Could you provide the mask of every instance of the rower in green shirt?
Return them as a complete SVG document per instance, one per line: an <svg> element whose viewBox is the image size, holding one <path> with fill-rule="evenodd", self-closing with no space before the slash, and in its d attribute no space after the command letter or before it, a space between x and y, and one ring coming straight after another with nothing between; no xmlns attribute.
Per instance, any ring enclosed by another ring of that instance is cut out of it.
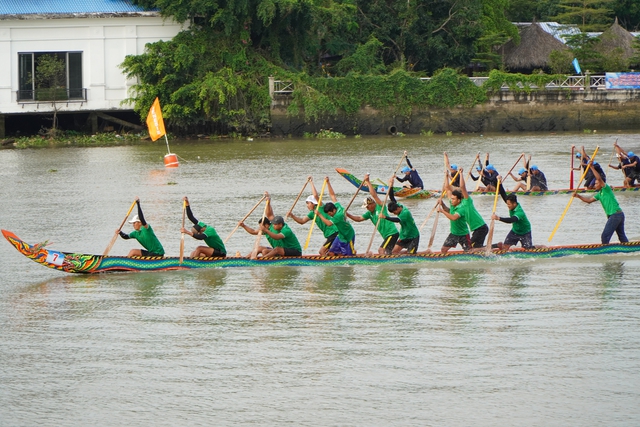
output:
<svg viewBox="0 0 640 427"><path fill-rule="evenodd" d="M512 193L507 196L502 187L499 191L509 210L509 217L500 217L494 213L491 218L499 221L512 224L512 228L506 237L503 243L499 243L494 245L500 249L508 250L510 247L516 245L519 241L524 249L531 249L535 248L532 242L531 225L521 205L518 203L516 194Z"/></svg>
<svg viewBox="0 0 640 427"><path fill-rule="evenodd" d="M315 211L317 205L318 209L317 216L322 216L325 218L330 220L329 215L323 211L324 204L318 205L318 193L313 182L312 177L309 177L313 194L306 199L306 204L309 211L305 217L299 217L290 212L288 216L301 225L307 223L315 218L315 223L322 232L326 240L319 250L319 254L323 256L327 254L333 242L338 235L338 229L334 226L327 226L320 218L316 217Z"/></svg>
<svg viewBox="0 0 640 427"><path fill-rule="evenodd" d="M415 254L419 246L420 234L412 215L408 208L397 202L394 196L393 185L393 180L389 184L389 197L391 201L388 205L388 211L396 215L396 218L390 217L381 212L380 216L388 221L399 223L400 227L399 237L392 251L392 254L401 254L399 253Z"/></svg>
<svg viewBox="0 0 640 427"><path fill-rule="evenodd" d="M365 176L363 186L366 186L371 194L364 199L362 207L367 210L361 215L353 215L347 212L347 216L351 219L357 222L361 222L370 219L374 226L378 223L377 230L384 239L378 249L378 254L391 254L394 247L399 238L399 234L396 226L393 222L379 219L381 213L385 216L389 216L388 211L385 205L379 198L370 182L369 173Z"/></svg>
<svg viewBox="0 0 640 427"><path fill-rule="evenodd" d="M328 226L335 226L338 231L338 236L333 242L328 251L328 255L332 256L337 255L351 256L356 254L355 245L355 231L350 223L347 222L347 217L344 209L341 204L337 202L337 198L333 189L330 183L329 176L325 177L329 194L332 202L326 204L323 209L331 219L326 218L321 215L316 216Z"/></svg>
<svg viewBox="0 0 640 427"><path fill-rule="evenodd" d="M207 246L199 246L191 253L190 257L218 257L222 258L226 257L226 249L224 243L214 228L203 222L199 221L194 217L187 197L182 198L186 204L186 215L193 224L192 232L182 227L181 232L190 235L196 239L204 241Z"/></svg>
<svg viewBox="0 0 640 427"><path fill-rule="evenodd" d="M447 207L441 198L438 211L444 214L450 221L450 233L443 244L441 249L441 253L447 253L450 249L454 248L459 244L465 252L471 247L468 224L467 222L468 208L463 202L463 193L459 190L448 191L451 206ZM448 181L448 176L444 179Z"/></svg>
<svg viewBox="0 0 640 427"><path fill-rule="evenodd" d="M608 218L601 236L601 244L609 244L614 231L616 233L620 242L629 242L624 230L625 216L619 205L611 187L604 181L598 172L594 167L593 174L595 177L595 189L598 191L592 196L586 197L577 193L573 195L588 204L599 200Z"/></svg>
<svg viewBox="0 0 640 427"><path fill-rule="evenodd" d="M134 230L129 234L119 231L119 235L126 240L133 238L137 240L145 249L132 249L127 256L129 257L138 256L163 257L165 252L160 242L156 236L151 226L145 220L140 204L139 197L136 197L136 201L138 213L129 223L133 224Z"/></svg>

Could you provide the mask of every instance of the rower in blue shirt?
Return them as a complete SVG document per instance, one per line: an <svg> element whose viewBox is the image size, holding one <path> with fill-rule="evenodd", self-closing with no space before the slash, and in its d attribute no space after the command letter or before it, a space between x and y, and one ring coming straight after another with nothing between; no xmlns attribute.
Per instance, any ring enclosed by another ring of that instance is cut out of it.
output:
<svg viewBox="0 0 640 427"><path fill-rule="evenodd" d="M401 171L404 175L403 177L396 177L397 180L401 182L406 182L407 180L411 188L418 188L423 189L423 182L418 173L411 163L407 156L407 152L405 150L404 155L405 159L408 166L403 167Z"/></svg>

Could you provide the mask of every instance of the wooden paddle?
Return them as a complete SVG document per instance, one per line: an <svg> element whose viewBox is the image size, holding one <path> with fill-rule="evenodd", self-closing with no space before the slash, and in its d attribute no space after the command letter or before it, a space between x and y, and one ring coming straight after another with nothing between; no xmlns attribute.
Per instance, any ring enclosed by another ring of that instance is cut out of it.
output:
<svg viewBox="0 0 640 427"><path fill-rule="evenodd" d="M571 197L565 209L557 223L548 239L549 243L551 241L564 218L577 193L579 190L582 183L589 169L592 164L597 153L599 149L599 146L597 146L582 174L578 184Z"/></svg>
<svg viewBox="0 0 640 427"><path fill-rule="evenodd" d="M430 237L428 245L427 251L430 251L434 242L436 232L438 223L439 215L440 211L437 211ZM437 203L432 210L433 211L437 209L437 208L441 203L442 199L446 193L446 187L443 182L443 186L440 198L438 199ZM422 225L426 224L426 222Z"/></svg>
<svg viewBox="0 0 640 427"><path fill-rule="evenodd" d="M133 209L136 205L137 201L136 199L132 204L123 220L118 229L115 233L103 254L103 256L107 256L112 248L119 234L119 233L127 220Z"/></svg>
<svg viewBox="0 0 640 427"><path fill-rule="evenodd" d="M531 162L531 155L529 155L529 159L528 160L525 164L527 172L527 176L526 187L527 191L530 191L531 187L531 174L530 170Z"/></svg>
<svg viewBox="0 0 640 427"><path fill-rule="evenodd" d="M571 160L570 165L571 163L570 180L570 187L571 191L574 187L574 164L575 150L575 146L572 146L571 149Z"/></svg>
<svg viewBox="0 0 640 427"><path fill-rule="evenodd" d="M480 152L478 152L472 163L471 167L469 169L466 180L464 181L468 182L469 179L472 171L473 171L476 161L478 161L479 160Z"/></svg>
<svg viewBox="0 0 640 427"><path fill-rule="evenodd" d="M242 220L240 220L236 226L229 235L225 238L224 243L226 244L227 242L239 227L241 223L243 223L254 211L262 202L266 197L266 195L264 195L251 209L244 217Z"/></svg>
<svg viewBox="0 0 640 427"><path fill-rule="evenodd" d="M494 231L495 224L495 220L493 217L496 211L498 196L499 194L499 190L501 183L499 178L498 180L496 191L494 198L493 210L492 211L492 217L489 229L486 246L485 252L487 255L491 253L492 242Z"/></svg>
<svg viewBox="0 0 640 427"><path fill-rule="evenodd" d="M181 265L183 261L184 251L184 245L185 233L181 232L180 252L179 255L179 265ZM182 228L183 230L185 226L186 206L186 200L183 201L182 220Z"/></svg>
<svg viewBox="0 0 640 427"><path fill-rule="evenodd" d="M300 198L306 187L311 180L311 177L308 177L307 180L303 186L293 204L287 213L285 217L285 218L289 217Z"/></svg>
<svg viewBox="0 0 640 427"><path fill-rule="evenodd" d="M403 155L391 178L390 179L389 188L385 195L384 200L382 204L382 208L386 205L387 200L392 187L396 177L396 175L402 164L406 156L403 152ZM369 253L370 250L381 220L381 216L378 216L377 222L373 232L366 250L365 254ZM383 209L380 211L381 215L384 209Z"/></svg>
<svg viewBox="0 0 640 427"><path fill-rule="evenodd" d="M307 238L303 247L303 250L306 250L308 247L314 226L316 222L317 215L321 205L322 199L327 183L327 179L323 180L323 185L320 193L318 199L318 205L317 203L316 208L314 211L314 215Z"/></svg>
<svg viewBox="0 0 640 427"><path fill-rule="evenodd" d="M514 169L517 165L521 158L523 158L524 155L525 157L525 153L522 153L518 158L509 171L504 177L504 178L502 181L504 182L508 176L511 176L511 174Z"/></svg>
<svg viewBox="0 0 640 427"><path fill-rule="evenodd" d="M359 192L363 186L364 182L364 180L363 180L357 189L355 193L352 197L349 203L345 209L344 208L345 215L346 213L354 201Z"/></svg>
<svg viewBox="0 0 640 427"><path fill-rule="evenodd" d="M485 165L489 157L489 156L488 152L485 158L485 164L481 163L480 162L481 169L479 172L479 176L478 180L476 184L476 187L474 191L477 192L481 183L482 180L480 179L482 178L485 167Z"/></svg>
<svg viewBox="0 0 640 427"><path fill-rule="evenodd" d="M262 219L257 235L254 245L253 249L250 255L250 259L256 259L261 236L262 236L262 225L264 224L264 220L266 217L269 205L269 199L267 199L265 203L265 207L263 212Z"/></svg>

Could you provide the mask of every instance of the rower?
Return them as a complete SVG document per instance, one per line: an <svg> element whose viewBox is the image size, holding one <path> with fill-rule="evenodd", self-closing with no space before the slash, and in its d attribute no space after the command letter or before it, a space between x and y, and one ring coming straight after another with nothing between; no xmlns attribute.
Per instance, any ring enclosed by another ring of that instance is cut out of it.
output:
<svg viewBox="0 0 640 427"><path fill-rule="evenodd" d="M399 254L404 253L411 254L415 254L419 246L420 234L412 215L408 208L397 202L394 195L393 189L390 182L389 197L391 201L388 205L388 211L397 216L394 218L384 214L384 212L380 212L379 216L382 219L400 224L399 238L393 248L392 254Z"/></svg>
<svg viewBox="0 0 640 427"><path fill-rule="evenodd" d="M531 225L522 207L518 202L516 194L513 193L506 195L502 187L500 193L509 210L509 217L500 217L494 213L492 219L511 224L512 226L503 243L499 243L493 246L501 249L507 250L518 243L525 249L531 249L535 248L532 243Z"/></svg>
<svg viewBox="0 0 640 427"><path fill-rule="evenodd" d="M150 224L146 223L141 207L139 197L136 197L136 203L138 212L129 223L133 225L134 230L130 233L125 233L120 230L115 231L125 240L132 238L136 239L145 249L132 249L127 256L130 257L136 256L155 257L163 257L165 253L163 247L154 232Z"/></svg>
<svg viewBox="0 0 640 427"><path fill-rule="evenodd" d="M214 228L203 222L197 220L193 215L188 198L185 196L183 199L186 206L186 215L193 224L193 227L191 231L182 228L181 232L189 235L198 240L204 241L207 246L198 246L190 255L192 258L197 257L211 257L222 258L226 257L226 249L224 243Z"/></svg>
<svg viewBox="0 0 640 427"><path fill-rule="evenodd" d="M404 151L404 157L408 166L403 167L401 171L404 175L403 177L395 177L400 182L408 182L409 188L418 188L423 189L423 182L415 168L412 165L407 155L407 151Z"/></svg>
<svg viewBox="0 0 640 427"><path fill-rule="evenodd" d="M325 180L332 202L326 204L322 210L331 218L329 219L321 215L316 216L327 226L335 226L338 231L338 235L334 240L328 251L328 255L332 256L337 255L351 256L357 254L354 246L355 240L355 231L352 225L347 222L347 217L344 209L340 203L338 203L335 193L332 187L328 175Z"/></svg>

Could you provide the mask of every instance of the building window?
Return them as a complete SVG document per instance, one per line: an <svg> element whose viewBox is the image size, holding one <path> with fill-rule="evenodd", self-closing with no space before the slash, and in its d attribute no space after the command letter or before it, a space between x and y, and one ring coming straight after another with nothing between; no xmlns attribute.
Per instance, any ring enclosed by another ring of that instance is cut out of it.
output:
<svg viewBox="0 0 640 427"><path fill-rule="evenodd" d="M31 53L19 53L19 81L18 102L33 101L53 101L86 100L86 92L82 86L82 52L33 52Z"/></svg>

